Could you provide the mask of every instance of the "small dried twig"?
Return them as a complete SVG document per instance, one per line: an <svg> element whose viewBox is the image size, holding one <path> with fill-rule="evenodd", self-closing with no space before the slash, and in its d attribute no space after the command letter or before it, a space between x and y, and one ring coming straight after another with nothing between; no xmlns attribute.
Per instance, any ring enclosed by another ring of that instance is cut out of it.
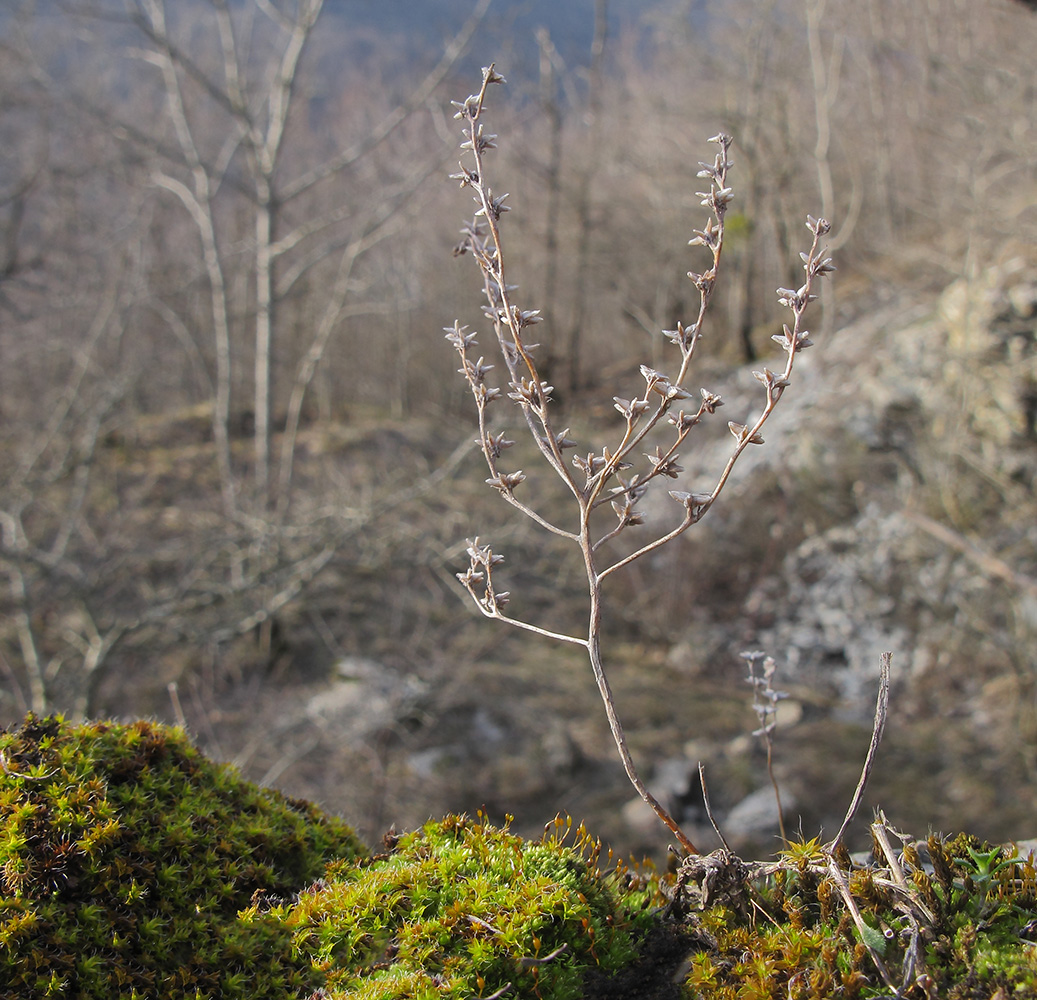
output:
<svg viewBox="0 0 1037 1000"><path fill-rule="evenodd" d="M472 923L490 931L498 936L502 934L502 933L499 929L488 922L474 915L468 913L467 919Z"/></svg>
<svg viewBox="0 0 1037 1000"><path fill-rule="evenodd" d="M495 992L480 999L481 1000L499 1000L512 990L512 984L509 982Z"/></svg>
<svg viewBox="0 0 1037 1000"><path fill-rule="evenodd" d="M880 820L871 824L871 830L874 841L879 845L882 854L889 868L893 881L905 891L909 891L908 884L901 865L889 837L889 828L884 816L880 813Z"/></svg>
<svg viewBox="0 0 1037 1000"><path fill-rule="evenodd" d="M827 864L828 870L839 891L857 929L861 941L864 945L883 980L896 996L901 995L882 959L869 940L870 929L863 919L850 891L849 887L834 857L829 853L827 857Z"/></svg>
<svg viewBox="0 0 1037 1000"><path fill-rule="evenodd" d="M728 184L731 138L721 133L709 140L720 147L712 162L700 164L705 190L696 193L708 217L689 243L708 252L707 269L687 274L698 291L698 310L693 322L662 333L677 351L673 369L669 373L641 364L642 386L629 397L612 398L621 421L615 442L568 459L565 452L578 446L554 421L552 387L541 377L528 331L542 321L540 310L520 307L507 274L507 259L501 236L501 219L509 211L508 194L494 194L486 175L486 157L496 146L497 137L486 130L483 118L489 86L505 82L492 65L484 70L480 91L453 105L462 124L465 159L452 178L472 192L477 209L454 253L473 256L481 271L486 304L482 308L494 331L497 358L503 360L502 384L494 385L496 366L478 353L477 334L456 323L445 331L461 362L460 372L469 385L477 410L480 443L490 475L486 482L509 503L543 528L579 547L588 583L589 619L585 635L557 633L504 613L510 594L495 587L494 572L504 557L476 538L468 542L469 568L457 576L483 615L544 636L585 647L621 761L632 785L689 854L698 854L696 847L642 781L628 748L601 655L602 585L605 578L675 539L703 517L722 492L740 455L751 445L763 444L762 430L789 383L797 356L812 343L802 321L817 281L835 269L821 244L831 227L824 219L807 218L812 240L809 252L801 254L806 278L799 289L778 289L779 301L792 312L792 321L776 339L785 353L784 369L752 372L766 392L762 411L755 419L727 424L735 440L729 459L710 490L668 490L680 513L680 520L611 562L601 554L608 543L648 522L639 504L651 488L680 477L679 452L695 428L712 417L724 402L719 395L703 387L696 394L686 387L717 278L724 243L725 215L734 193ZM514 402L542 457L571 493L580 517L572 531L555 523L519 495L526 474L504 465L504 455L514 442L490 420L490 412L507 398ZM662 443L649 445L666 430Z"/></svg>
<svg viewBox="0 0 1037 1000"><path fill-rule="evenodd" d="M520 960L520 964L523 968L527 968L537 965L549 963L569 951L569 945L564 943L547 955L540 957L524 957Z"/></svg>
<svg viewBox="0 0 1037 1000"><path fill-rule="evenodd" d="M704 764L700 761L698 765L698 770L704 805L707 816L714 831L717 835L726 851L733 853L717 823L714 816L709 799L705 775L705 769Z"/></svg>
<svg viewBox="0 0 1037 1000"><path fill-rule="evenodd" d="M19 777L28 781L43 781L47 780L57 773L57 768L53 769L41 775L31 775L13 768L7 758L4 752L0 749L0 769L6 775L10 777Z"/></svg>
<svg viewBox="0 0 1037 1000"><path fill-rule="evenodd" d="M906 518L944 544L965 556L987 576L994 579L1000 579L1019 590L1032 596L1037 596L1037 580L1016 570L1003 560L986 550L976 541L968 538L951 528L915 510L907 509L902 512Z"/></svg>
<svg viewBox="0 0 1037 1000"><path fill-rule="evenodd" d="M170 698L177 726L185 730L188 728L186 719L179 696L178 683L175 681L170 681L167 685L167 692Z"/></svg>
<svg viewBox="0 0 1037 1000"><path fill-rule="evenodd" d="M829 846L832 851L842 842L846 831L852 822L860 806L882 736L887 715L892 653L886 652L881 656L880 682L873 724L871 740L856 790L838 833Z"/></svg>

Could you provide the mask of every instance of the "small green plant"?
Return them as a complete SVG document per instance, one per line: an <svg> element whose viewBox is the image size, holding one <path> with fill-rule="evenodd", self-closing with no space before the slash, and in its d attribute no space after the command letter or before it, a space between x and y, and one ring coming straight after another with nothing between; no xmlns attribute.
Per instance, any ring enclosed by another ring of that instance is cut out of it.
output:
<svg viewBox="0 0 1037 1000"><path fill-rule="evenodd" d="M29 716L18 730L0 733L0 993L6 998L76 997L82 1000L123 998L287 998L320 981L305 956L290 954L288 930L274 919L242 924L237 915L257 895L287 896L314 881L333 858L355 858L366 852L349 827L307 803L243 781L231 768L209 762L180 731L147 722L119 725L101 722L72 726L58 717Z"/></svg>

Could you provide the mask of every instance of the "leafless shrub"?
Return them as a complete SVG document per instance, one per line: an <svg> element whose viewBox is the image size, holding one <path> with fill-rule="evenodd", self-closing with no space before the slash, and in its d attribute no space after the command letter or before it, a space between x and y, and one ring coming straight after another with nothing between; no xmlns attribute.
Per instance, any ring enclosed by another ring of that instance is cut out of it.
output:
<svg viewBox="0 0 1037 1000"><path fill-rule="evenodd" d="M487 481L503 498L546 530L575 544L582 556L588 586L589 616L586 634L574 635L550 630L506 613L509 594L499 589L494 576L504 557L476 537L468 543L469 568L457 576L485 616L586 649L619 754L630 782L690 855L699 851L644 783L630 754L602 659L602 584L608 577L681 535L712 508L730 477L734 465L750 445L763 445L762 430L790 382L797 356L812 343L802 321L817 281L835 269L821 242L831 229L827 221L807 216L813 243L801 256L806 279L798 289L779 288L779 301L791 311L792 319L775 338L785 352L785 367L778 373L767 368L753 373L764 389L764 402L759 416L727 423L734 440L730 456L710 489L668 490L678 509L677 521L624 555L608 556L607 544L647 522L640 504L648 492L671 479L678 485L683 469L678 463L679 452L694 429L714 416L724 400L704 387L695 394L686 387L717 277L724 243L725 215L734 193L728 183L731 137L721 133L709 140L720 147L711 163L700 163L705 190L696 193L709 215L690 243L709 253L708 268L688 275L698 291L699 305L694 321L663 333L677 351L669 373L643 364L639 369L645 383L629 398L613 397L622 421L615 442L567 459L565 452L580 446L556 425L551 386L540 376L529 331L541 321L540 310L519 305L514 285L509 284L501 226L508 194L494 194L484 165L498 138L485 128L484 115L489 85L505 82L492 65L484 70L480 91L455 104L463 129L465 158L453 178L473 193L477 208L455 253L473 255L481 271L486 302L482 309L492 326L506 373L506 386L493 385L494 364L478 353L477 334L456 322L447 331L476 404L480 442L490 474ZM507 468L503 455L514 443L494 416L506 397L515 403L541 455L569 490L578 515L574 530L553 522L520 495L524 472Z"/></svg>

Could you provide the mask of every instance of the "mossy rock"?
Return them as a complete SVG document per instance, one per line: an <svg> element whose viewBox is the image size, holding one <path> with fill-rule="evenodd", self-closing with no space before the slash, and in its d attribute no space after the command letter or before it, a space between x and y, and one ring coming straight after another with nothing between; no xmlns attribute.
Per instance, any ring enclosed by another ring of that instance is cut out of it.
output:
<svg viewBox="0 0 1037 1000"><path fill-rule="evenodd" d="M198 753L181 731L148 723L67 725L62 719L29 717L19 730L0 734L0 996L14 998L297 1000L429 1000L503 997L572 1000L867 998L886 996L1037 1000L1037 870L1033 861L966 836L906 843L897 869L839 861L839 877L818 840L789 845L768 876L732 885L709 907L688 909L681 885L612 866L602 872L599 843L582 828L559 819L541 841L528 841L480 818L450 816L387 842L385 853L370 857L347 825L306 804L257 787Z"/></svg>
<svg viewBox="0 0 1037 1000"><path fill-rule="evenodd" d="M359 1000L507 995L559 1000L622 995L604 984L637 964L639 940L654 926L646 883L617 865L605 874L599 868L600 845L582 829L560 819L544 839L533 843L480 819L451 816L393 840L385 853L371 858L349 828L312 806L243 781L231 768L210 763L180 731L150 723L70 725L60 718L29 717L21 728L0 738L0 991L4 997L135 998L327 998Z"/></svg>
<svg viewBox="0 0 1037 1000"><path fill-rule="evenodd" d="M151 723L70 725L58 717L39 719L30 715L20 730L0 733L0 975L4 997L161 998L287 997L315 988L321 978L304 955L290 954L288 929L276 919L240 921L237 914L259 895L288 896L320 877L328 860L360 857L366 851L351 830L309 803L291 799L243 780L232 768L209 762L180 731Z"/></svg>
<svg viewBox="0 0 1037 1000"><path fill-rule="evenodd" d="M581 828L573 831L562 821L541 841L531 842L478 818L452 816L392 841L389 852L359 863L342 862L331 865L325 878L293 904L272 910L292 932L294 950L310 955L327 980L321 996L331 1000L424 1000L499 996L573 1000L583 997L589 974L599 980L636 960L638 939L654 920L643 908L646 896L620 865L605 876L598 866L599 845ZM252 916L259 919L263 907L253 907Z"/></svg>
<svg viewBox="0 0 1037 1000"><path fill-rule="evenodd" d="M823 1000L834 996L849 1000L901 996L909 1000L992 1000L1037 1000L1037 871L1032 857L1018 857L1008 848L983 844L966 834L951 838L929 837L922 856L914 845L906 844L898 873L883 867L840 865L842 885L835 881L818 839L788 846L782 868L736 904L712 905L691 918L700 942L690 960L690 969L684 983L686 997L716 1000ZM846 893L853 897L856 918L845 904Z"/></svg>

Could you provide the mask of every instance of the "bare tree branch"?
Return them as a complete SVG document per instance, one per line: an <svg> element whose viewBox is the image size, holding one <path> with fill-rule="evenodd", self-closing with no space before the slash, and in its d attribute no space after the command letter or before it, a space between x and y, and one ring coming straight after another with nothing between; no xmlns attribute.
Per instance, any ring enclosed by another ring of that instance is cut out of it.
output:
<svg viewBox="0 0 1037 1000"><path fill-rule="evenodd" d="M283 187L280 193L285 202L293 200L323 180L354 164L380 145L415 111L424 106L430 96L451 71L485 16L492 0L477 0L472 12L463 26L446 47L440 61L418 85L407 99L390 113L382 118L377 128L363 139Z"/></svg>

